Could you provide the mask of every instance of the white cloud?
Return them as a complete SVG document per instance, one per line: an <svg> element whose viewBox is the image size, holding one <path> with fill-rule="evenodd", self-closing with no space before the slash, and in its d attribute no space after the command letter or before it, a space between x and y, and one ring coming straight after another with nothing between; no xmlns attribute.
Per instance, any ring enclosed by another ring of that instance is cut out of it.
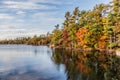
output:
<svg viewBox="0 0 120 80"><path fill-rule="evenodd" d="M0 28L1 30L6 29L8 29L12 26L9 24L0 24Z"/></svg>
<svg viewBox="0 0 120 80"><path fill-rule="evenodd" d="M36 9L38 5L35 4L30 2L24 3L26 2L17 2L11 1L7 1L3 3L9 5L5 7L9 8L22 9Z"/></svg>
<svg viewBox="0 0 120 80"><path fill-rule="evenodd" d="M39 3L46 3L57 4L61 4L63 3L57 0L30 0L28 1Z"/></svg>
<svg viewBox="0 0 120 80"><path fill-rule="evenodd" d="M45 30L35 29L25 30L27 29L10 29L6 30L0 30L0 35L1 33L0 40L9 39L13 39L19 37L29 37L27 36L33 37L35 35L46 34L46 31Z"/></svg>
<svg viewBox="0 0 120 80"><path fill-rule="evenodd" d="M57 23L61 23L63 19L59 16L56 16L60 13L56 12L50 12L46 10L55 9L57 9L57 7L52 5L48 5L40 4L41 3L46 3L59 4L63 4L59 1L55 0L33 0L19 1L5 0L0 2L2 2L2 5L0 5L0 9L3 9L2 13L3 12L7 13L5 14L1 14L0 12L0 20L2 20L2 22L0 22L0 35L1 33L0 39L4 39L9 38L7 39L13 38L27 36L34 36L36 33L36 35L45 34L49 31L51 31L55 24L56 25ZM48 12L41 12L38 10L45 10L47 11ZM34 11L33 10L33 9L39 9ZM3 18L5 19L7 20L3 20ZM15 16L12 16L13 14ZM11 12L10 14L8 13ZM11 13L12 15L10 15ZM32 13L29 13L30 12ZM11 20L8 20L9 19Z"/></svg>
<svg viewBox="0 0 120 80"><path fill-rule="evenodd" d="M45 34L47 33L46 30L38 29L30 29L29 31L28 29L26 35L28 36L32 36L36 35Z"/></svg>
<svg viewBox="0 0 120 80"><path fill-rule="evenodd" d="M33 36L36 35L44 34L47 32L45 30L41 29L34 29L34 27L33 27L30 29L29 29L25 27L24 26L24 22L19 23L18 21L18 23L10 22L3 22L5 23L0 23L0 31L1 37L0 35L0 40L8 38L6 39L13 39L19 37Z"/></svg>
<svg viewBox="0 0 120 80"><path fill-rule="evenodd" d="M21 24L20 23L8 22L4 22L0 24L0 30L4 30L13 29L20 28Z"/></svg>
<svg viewBox="0 0 120 80"><path fill-rule="evenodd" d="M24 20L22 19L17 19L16 22L23 23L24 23Z"/></svg>
<svg viewBox="0 0 120 80"><path fill-rule="evenodd" d="M58 12L38 12L40 13L36 13L32 15L33 18L37 18L46 17L51 18L49 17L53 17L58 14L56 13Z"/></svg>
<svg viewBox="0 0 120 80"><path fill-rule="evenodd" d="M6 39L12 39L18 37L20 34L20 36L25 34L25 31L27 30L23 29L19 29L21 28L16 29L12 28L14 29L4 29L0 30L0 35L1 33L0 40L8 38Z"/></svg>
<svg viewBox="0 0 120 80"><path fill-rule="evenodd" d="M0 12L0 19L13 19L14 17L8 14L1 14Z"/></svg>
<svg viewBox="0 0 120 80"><path fill-rule="evenodd" d="M23 21L25 20L19 19L15 20L17 21L4 22L0 23L0 31L1 37L0 35L0 40L3 39L7 39L5 38L10 39L11 39L19 37L32 36L36 35L45 34L46 32L47 31L43 29L39 29L37 26L36 28L31 26L35 26L33 25L35 24L31 25L33 23L27 23Z"/></svg>
<svg viewBox="0 0 120 80"><path fill-rule="evenodd" d="M63 18L59 16L56 16L60 13L58 12L41 12L39 13L35 13L33 16L32 14L32 18L41 22L41 24L45 25L47 23L54 25L53 26L58 23L61 23L63 20Z"/></svg>
<svg viewBox="0 0 120 80"><path fill-rule="evenodd" d="M21 2L13 1L3 1L4 6L1 7L5 8L18 9L28 10L33 9L58 9L54 6L42 5L41 5L34 2L28 1L24 2L26 1L22 2L21 0Z"/></svg>
<svg viewBox="0 0 120 80"><path fill-rule="evenodd" d="M64 2L64 0L29 0L29 1L37 3L48 3L58 5L63 5L64 4L69 5L74 4L72 2L68 1Z"/></svg>
<svg viewBox="0 0 120 80"><path fill-rule="evenodd" d="M27 30L23 29L17 28L19 29L6 29L0 30L1 32L14 33L23 33Z"/></svg>
<svg viewBox="0 0 120 80"><path fill-rule="evenodd" d="M24 15L26 13L23 11L19 11L15 13L19 15Z"/></svg>

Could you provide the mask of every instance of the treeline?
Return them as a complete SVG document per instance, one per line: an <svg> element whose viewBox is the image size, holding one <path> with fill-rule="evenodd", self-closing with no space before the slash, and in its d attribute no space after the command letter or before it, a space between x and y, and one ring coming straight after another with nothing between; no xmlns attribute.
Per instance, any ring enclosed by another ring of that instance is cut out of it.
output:
<svg viewBox="0 0 120 80"><path fill-rule="evenodd" d="M50 41L49 37L48 37L44 35L36 36L36 35L33 37L22 37L14 39L4 40L0 41L0 44L21 44L34 45L47 45L51 42Z"/></svg>
<svg viewBox="0 0 120 80"><path fill-rule="evenodd" d="M85 10L81 11L80 11L77 6L72 13L68 12L66 12L65 17L65 21L64 21L62 29L58 29L59 25L54 26L57 28L53 31L51 38L51 42L52 44L61 46L66 47L70 47L88 49L94 48L94 49L98 48L99 49L109 49L116 48L120 46L120 0L114 0L108 4L99 4L95 6L92 10L86 11Z"/></svg>
<svg viewBox="0 0 120 80"><path fill-rule="evenodd" d="M66 12L65 17L65 19L61 28L60 27L58 24L56 25L54 31L53 29L52 33L43 37L38 37L28 38L18 39L10 41L4 41L0 42L1 43L5 43L7 42L14 43L12 42L17 43L25 44L40 45L45 44L62 47L78 48L85 49L94 49L92 48L97 49L95 48L104 49L111 49L116 48L120 46L120 0L114 0L108 4L99 4L95 6L92 10L86 11L87 10L80 11L77 6L72 13L68 12Z"/></svg>

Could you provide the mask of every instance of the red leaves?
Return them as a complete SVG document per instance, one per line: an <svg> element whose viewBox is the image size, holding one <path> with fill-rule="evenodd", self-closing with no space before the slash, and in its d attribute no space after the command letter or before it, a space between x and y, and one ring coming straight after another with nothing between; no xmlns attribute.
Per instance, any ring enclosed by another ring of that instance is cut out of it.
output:
<svg viewBox="0 0 120 80"><path fill-rule="evenodd" d="M69 42L70 42L68 38L68 33L66 29L64 29L62 33L62 37L63 45L66 46L70 46Z"/></svg>

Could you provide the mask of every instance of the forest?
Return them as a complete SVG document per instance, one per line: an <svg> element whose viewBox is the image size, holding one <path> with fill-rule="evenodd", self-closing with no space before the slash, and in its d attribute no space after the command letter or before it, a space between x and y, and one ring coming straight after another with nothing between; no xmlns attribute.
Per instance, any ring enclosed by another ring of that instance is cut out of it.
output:
<svg viewBox="0 0 120 80"><path fill-rule="evenodd" d="M120 48L120 0L114 0L111 2L108 3L110 4L98 4L91 10L84 10L80 11L78 6L72 11L74 12L69 12L69 11L65 13L65 19L63 22L62 26L59 26L59 24L55 25L55 29L51 32L53 33L48 33L45 35L36 36L36 35L33 37L24 37L8 40L2 40L1 39L0 44L20 44L37 45L48 45L54 47L71 48L91 49L116 49Z"/></svg>

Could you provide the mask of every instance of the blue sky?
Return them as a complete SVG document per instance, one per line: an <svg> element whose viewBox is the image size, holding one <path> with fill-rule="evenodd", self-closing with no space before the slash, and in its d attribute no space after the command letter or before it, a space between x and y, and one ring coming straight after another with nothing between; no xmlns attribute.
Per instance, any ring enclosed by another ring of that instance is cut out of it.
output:
<svg viewBox="0 0 120 80"><path fill-rule="evenodd" d="M44 33L50 32L54 29L54 25L58 24L62 24L64 20L64 16L65 12L69 11L71 12L73 11L75 7L79 7L80 10L87 10L91 9L97 4L101 3L105 3L105 4L110 2L112 0L0 0L0 39L13 38L21 36L32 36L36 34L37 35L42 34L46 34Z"/></svg>

